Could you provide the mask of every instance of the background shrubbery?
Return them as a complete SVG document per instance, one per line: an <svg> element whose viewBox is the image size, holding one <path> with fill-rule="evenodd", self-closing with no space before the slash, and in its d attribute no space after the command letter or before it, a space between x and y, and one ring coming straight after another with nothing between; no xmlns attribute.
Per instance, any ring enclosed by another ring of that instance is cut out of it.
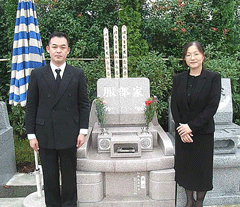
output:
<svg viewBox="0 0 240 207"><path fill-rule="evenodd" d="M149 77L151 85L151 95L156 95L160 102L158 108L158 120L167 132L168 108L168 101L171 91L173 75L186 69L182 64L181 58L182 48L184 44L190 41L197 40L201 42L205 48L207 59L205 65L207 69L219 72L224 77L231 78L234 108L234 122L240 125L240 65L239 61L240 49L240 16L240 0L200 0L196 1L190 0L186 1L176 0L160 0L146 5L146 0L100 0L96 1L88 0L35 0L38 19L43 45L46 46L49 34L55 31L64 31L69 35L71 51L69 58L94 58L94 61L84 61L68 59L67 63L84 69L87 80L90 102L96 97L96 83L99 78L105 77L103 37L103 30L106 26L109 30L111 57L113 57L113 48L112 30L114 25L119 25L119 37L121 25L126 25L128 32L128 61L130 77ZM17 0L0 0L0 31L1 35L0 42L0 58L9 58L9 62L0 62L0 100L7 102L9 89L11 66L11 56L17 4ZM21 146L25 144L20 140L26 138L24 122L25 114L23 107L8 106L9 115L16 139L15 143ZM45 57L49 57L46 52Z"/></svg>
<svg viewBox="0 0 240 207"><path fill-rule="evenodd" d="M143 11L143 22L142 29L144 37L147 41L151 50L158 51L165 54L166 58L170 55L177 57L179 57L182 46L188 42L194 40L198 40L206 47L211 44L215 51L222 51L225 53L232 53L239 50L239 27L238 29L239 21L237 10L239 7L239 1L231 0L214 0L210 1L202 0L193 1L171 0L173 1L164 0L162 1L158 1L148 6Z"/></svg>

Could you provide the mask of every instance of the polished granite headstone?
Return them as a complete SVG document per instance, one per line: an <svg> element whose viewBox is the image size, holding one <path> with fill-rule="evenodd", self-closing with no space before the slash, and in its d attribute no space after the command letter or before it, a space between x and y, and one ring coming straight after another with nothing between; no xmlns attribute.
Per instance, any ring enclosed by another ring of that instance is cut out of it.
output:
<svg viewBox="0 0 240 207"><path fill-rule="evenodd" d="M220 103L217 112L214 117L216 129L214 135L214 158L213 181L213 190L208 192L204 201L204 205L222 205L239 204L240 202L239 183L240 185L240 148L239 142L240 132L240 127L232 122L233 118L233 109L231 87L231 83L229 78L222 78L222 87ZM186 200L185 196L185 192L183 188L177 185L177 207L181 207L185 205ZM174 145L174 122L171 113L169 115L169 136L170 134Z"/></svg>
<svg viewBox="0 0 240 207"><path fill-rule="evenodd" d="M107 133L103 134L97 120L95 103L91 107L89 132L86 138L86 143L78 150L77 155L78 199L80 207L89 206L101 207L112 206L116 207L125 206L148 206L171 207L175 206L175 186L173 164L174 164L173 147L171 140L158 123L156 116L154 118L149 127L149 133L146 137L142 132L142 128L145 124L144 115L145 102L150 95L150 87L148 78L137 78L105 79L98 79L97 88L97 95L107 102L107 116L106 125Z"/></svg>
<svg viewBox="0 0 240 207"><path fill-rule="evenodd" d="M3 185L7 183L12 177L16 172L16 167L15 152L13 134L13 130L9 123L8 114L6 104L2 101L0 101L0 167L0 184Z"/></svg>
<svg viewBox="0 0 240 207"><path fill-rule="evenodd" d="M116 124L120 125L139 124L145 124L144 118L144 114L143 113L146 99L150 96L150 90L149 80L146 78L132 78L110 79L102 79L104 78L98 80L97 95L102 98L107 102L107 125L112 125Z"/></svg>

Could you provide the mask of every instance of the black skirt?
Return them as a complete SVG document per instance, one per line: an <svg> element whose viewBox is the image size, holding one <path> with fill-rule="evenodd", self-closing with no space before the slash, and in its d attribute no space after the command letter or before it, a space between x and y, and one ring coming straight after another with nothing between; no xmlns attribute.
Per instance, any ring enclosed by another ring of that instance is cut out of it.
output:
<svg viewBox="0 0 240 207"><path fill-rule="evenodd" d="M212 190L213 186L212 184L213 176L213 157L214 137L214 133L208 134L194 135L193 139L193 143L183 143L180 137L176 131L175 144L175 179L178 184L188 190L195 191L207 191Z"/></svg>

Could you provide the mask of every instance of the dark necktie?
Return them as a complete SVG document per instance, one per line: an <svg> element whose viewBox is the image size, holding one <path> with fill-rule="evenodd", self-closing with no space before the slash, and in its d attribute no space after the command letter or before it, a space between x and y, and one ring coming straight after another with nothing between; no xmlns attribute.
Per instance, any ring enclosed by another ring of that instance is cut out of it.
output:
<svg viewBox="0 0 240 207"><path fill-rule="evenodd" d="M57 74L56 81L59 88L61 82L61 78L60 73L61 69L57 69L55 70Z"/></svg>

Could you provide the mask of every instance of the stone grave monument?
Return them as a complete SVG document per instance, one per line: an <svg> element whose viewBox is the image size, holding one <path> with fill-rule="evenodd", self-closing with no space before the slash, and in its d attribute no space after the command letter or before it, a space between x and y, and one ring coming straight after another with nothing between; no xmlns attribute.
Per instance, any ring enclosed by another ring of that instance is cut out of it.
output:
<svg viewBox="0 0 240 207"><path fill-rule="evenodd" d="M103 134L96 115L96 104L93 102L90 114L89 129L85 144L77 151L77 175L78 197L79 206L88 206L101 207L112 206L116 207L125 206L147 206L170 207L175 206L175 193L173 145L169 137L158 123L156 115L150 124L148 133L142 131L142 127L145 125L144 114L145 101L150 97L150 87L148 78L127 78L127 66L126 64L123 73L124 78L119 78L119 65L115 61L117 78L111 78L111 69L107 58L106 63L106 78L99 79L97 83L97 96L107 102L106 132ZM106 42L105 44L108 48L108 32L105 28L104 33ZM123 48L127 45L125 36ZM126 36L126 27L124 27L123 32ZM119 36L114 35L115 39ZM109 55L109 50L106 54Z"/></svg>
<svg viewBox="0 0 240 207"><path fill-rule="evenodd" d="M229 78L222 78L222 89L220 103L217 112L214 117L216 128L214 136L214 153L213 186L213 190L208 192L204 201L204 205L224 205L239 204L240 202L240 137L240 127L232 122L233 118L233 108L232 101L231 84ZM186 201L184 189L177 185L177 207L184 206ZM169 131L172 136L173 143L174 145L174 122L170 112L169 121Z"/></svg>
<svg viewBox="0 0 240 207"><path fill-rule="evenodd" d="M15 151L14 147L13 130L9 123L8 114L6 104L2 101L0 101L0 167L0 183L1 185L5 185L12 177L16 172L16 168Z"/></svg>

